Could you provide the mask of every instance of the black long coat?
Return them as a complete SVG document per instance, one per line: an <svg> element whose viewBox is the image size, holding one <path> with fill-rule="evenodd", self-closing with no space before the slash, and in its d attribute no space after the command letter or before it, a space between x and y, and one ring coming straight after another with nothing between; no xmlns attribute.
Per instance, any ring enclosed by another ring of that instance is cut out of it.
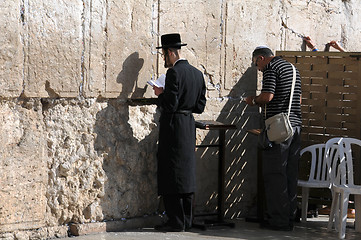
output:
<svg viewBox="0 0 361 240"><path fill-rule="evenodd" d="M192 113L203 113L206 102L205 94L206 90L203 75L199 70L189 64L187 60L179 60L172 68L168 69L166 76L164 92L158 96L158 105L161 109L159 136L158 151L157 155L158 161L158 195L195 192L195 122ZM184 113L185 110L191 113Z"/></svg>

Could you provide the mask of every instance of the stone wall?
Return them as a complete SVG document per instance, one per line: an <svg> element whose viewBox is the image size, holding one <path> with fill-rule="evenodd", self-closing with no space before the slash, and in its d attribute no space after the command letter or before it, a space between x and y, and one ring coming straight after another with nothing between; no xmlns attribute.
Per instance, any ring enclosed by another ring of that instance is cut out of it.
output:
<svg viewBox="0 0 361 240"><path fill-rule="evenodd" d="M302 40L290 30L282 27L282 20L295 31L312 37L321 51L329 40L339 40L347 51L360 51L360 18L361 2L354 0L294 0L290 1L270 0L215 0L209 1L175 0L71 0L20 0L0 2L0 90L0 238L9 239L45 238L67 235L67 224L143 218L162 212L156 192L156 166L157 128L159 113L154 105L129 106L127 98L154 97L152 90L145 85L150 77L165 73L162 60L155 47L160 45L160 34L179 32L188 46L182 49L182 55L204 73L207 87L207 110L197 118L236 124L237 130L227 131L226 218L255 215L256 180L256 138L245 131L259 126L259 109L245 105L240 98L255 93L260 87L259 76L251 64L251 53L255 46L265 44L275 50L305 50ZM217 192L217 148L197 149L198 189L203 190L196 193L196 212L215 211ZM197 130L197 143L207 144L218 142L217 132Z"/></svg>

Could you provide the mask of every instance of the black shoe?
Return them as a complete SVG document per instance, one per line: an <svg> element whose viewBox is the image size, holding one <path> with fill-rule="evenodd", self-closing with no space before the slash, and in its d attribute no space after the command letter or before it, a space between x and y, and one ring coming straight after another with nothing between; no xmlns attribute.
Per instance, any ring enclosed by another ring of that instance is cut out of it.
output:
<svg viewBox="0 0 361 240"><path fill-rule="evenodd" d="M163 224L165 225L158 225L153 228L156 230L162 232L184 232L184 229L179 227L173 227L167 224Z"/></svg>
<svg viewBox="0 0 361 240"><path fill-rule="evenodd" d="M263 222L260 224L260 228L271 230L278 231L293 231L293 224L291 225L292 224L285 226L279 226L271 225L267 222Z"/></svg>

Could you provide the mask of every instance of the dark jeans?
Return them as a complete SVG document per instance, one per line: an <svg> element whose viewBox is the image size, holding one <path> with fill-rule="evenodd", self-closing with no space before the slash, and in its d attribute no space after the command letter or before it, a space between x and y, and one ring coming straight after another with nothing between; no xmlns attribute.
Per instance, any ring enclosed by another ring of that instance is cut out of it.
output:
<svg viewBox="0 0 361 240"><path fill-rule="evenodd" d="M181 228L185 230L191 228L192 224L193 215L192 211L193 199L194 194L192 193L188 193L186 194L177 194L163 195L163 200L166 212L167 215L169 219L168 222L169 225L175 228Z"/></svg>
<svg viewBox="0 0 361 240"><path fill-rule="evenodd" d="M275 144L270 148L263 151L262 160L263 158L263 173L265 190L267 211L269 218L268 220L270 225L280 227L290 226L293 223L297 209L297 192L298 170L298 164L300 156L301 130L299 126L294 129L294 136L283 143L279 144Z"/></svg>

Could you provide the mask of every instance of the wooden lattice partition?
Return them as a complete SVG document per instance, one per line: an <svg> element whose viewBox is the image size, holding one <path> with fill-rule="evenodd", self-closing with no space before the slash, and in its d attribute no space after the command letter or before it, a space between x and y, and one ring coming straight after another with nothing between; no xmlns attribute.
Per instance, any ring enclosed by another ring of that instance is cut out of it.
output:
<svg viewBox="0 0 361 240"><path fill-rule="evenodd" d="M303 124L302 141L305 146L317 143L325 143L329 138L337 136L344 136L360 138L361 130L361 61L359 60L361 53L318 52L285 52L283 51L276 54L295 64L300 73L302 78L302 120Z"/></svg>
<svg viewBox="0 0 361 240"><path fill-rule="evenodd" d="M361 53L357 52L350 53L332 52L308 52L280 51L276 54L282 57L295 65L300 72L302 80L302 147L318 143L324 143L329 139L333 137L351 137L361 139ZM355 181L361 183L361 167L360 152L357 152L354 163L355 175Z"/></svg>

